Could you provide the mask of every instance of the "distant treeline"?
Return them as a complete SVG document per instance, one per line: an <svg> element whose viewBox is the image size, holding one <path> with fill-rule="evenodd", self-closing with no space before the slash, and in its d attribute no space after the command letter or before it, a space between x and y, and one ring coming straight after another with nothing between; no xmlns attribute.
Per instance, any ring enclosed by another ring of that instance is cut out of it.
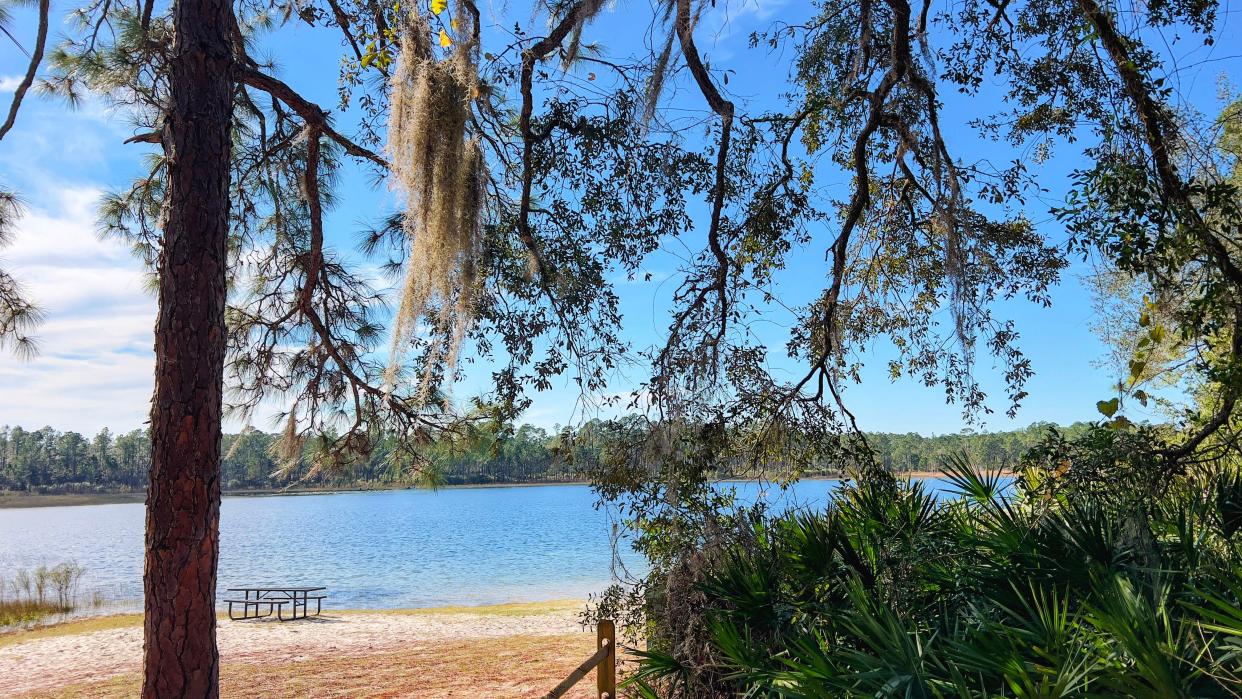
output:
<svg viewBox="0 0 1242 699"><path fill-rule="evenodd" d="M90 439L76 432L61 432L49 427L37 430L5 427L0 428L0 489L47 493L136 491L145 489L149 464L149 439L145 429L115 435L106 428ZM426 455L441 484L564 482L581 478L581 467L598 461L607 431L592 422L574 430L550 431L527 425L503 428L475 427L468 439L446 440L428 445ZM382 442L368 459L307 478L310 467L308 458L289 468L281 468L274 446L278 436L251 429L242 433L225 435L223 444L222 485L226 490L277 489L291 486L332 487L381 487L403 481L410 471L390 459L390 452ZM977 463L992 466L1013 466L1046 432L1050 424L1036 424L1022 430L988 433L964 433L932 437L915 434L870 433L867 439L888 469L898 473L935 470L945 456L964 451ZM833 464L824 464L806 475L825 475L835 473ZM1086 427L1076 424L1062 430L1071 434Z"/></svg>

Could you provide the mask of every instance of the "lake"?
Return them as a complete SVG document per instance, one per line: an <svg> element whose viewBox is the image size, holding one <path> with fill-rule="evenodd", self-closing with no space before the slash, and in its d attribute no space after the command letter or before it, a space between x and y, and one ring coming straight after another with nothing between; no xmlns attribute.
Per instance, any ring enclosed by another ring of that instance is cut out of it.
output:
<svg viewBox="0 0 1242 699"><path fill-rule="evenodd" d="M488 604L586 597L607 587L622 564L641 574L642 560L622 541L613 557L614 514L595 509L595 495L584 485L536 486L328 493L296 496L225 497L222 504L219 591L232 586L274 584L327 586L333 608L390 608ZM87 568L81 589L88 596L95 590L125 606L140 607L142 589L144 506L139 503L0 510L0 579L9 579L17 568L72 561ZM734 484L745 499L762 497L781 505L822 505L835 482L807 480L785 492L751 483Z"/></svg>

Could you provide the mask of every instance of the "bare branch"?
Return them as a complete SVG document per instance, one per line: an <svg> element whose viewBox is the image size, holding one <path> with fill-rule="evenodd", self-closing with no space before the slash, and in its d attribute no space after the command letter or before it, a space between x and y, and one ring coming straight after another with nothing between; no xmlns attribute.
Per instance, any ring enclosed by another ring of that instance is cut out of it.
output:
<svg viewBox="0 0 1242 699"><path fill-rule="evenodd" d="M713 82L702 61L693 38L694 29L689 0L677 0L677 10L675 28L686 63L701 92L711 108L721 119L721 134L718 147L711 217L709 222L708 245L716 261L715 280L712 286L718 297L720 324L716 336L718 342L723 339L728 323L727 278L730 262L720 242L720 225L725 195L726 168L735 108L732 102L723 97Z"/></svg>
<svg viewBox="0 0 1242 699"><path fill-rule="evenodd" d="M346 154L368 160L383 168L388 169L388 163L380 156L339 133L332 128L327 112L317 105L307 100L285 83L252 67L238 67L238 78L241 83L268 93L286 104L308 124L320 129L322 134L342 146Z"/></svg>
<svg viewBox="0 0 1242 699"><path fill-rule="evenodd" d="M43 57L47 39L50 7L50 0L39 0L38 12L39 16L37 34L33 51L30 55L30 59L27 70L21 82L16 87L7 117L0 127L0 141L10 131L14 124L22 102L28 90L33 83L39 66Z"/></svg>

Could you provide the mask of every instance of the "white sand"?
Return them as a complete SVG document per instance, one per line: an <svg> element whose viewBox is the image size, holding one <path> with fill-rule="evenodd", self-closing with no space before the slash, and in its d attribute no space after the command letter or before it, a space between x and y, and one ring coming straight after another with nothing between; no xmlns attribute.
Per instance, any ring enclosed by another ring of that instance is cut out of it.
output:
<svg viewBox="0 0 1242 699"><path fill-rule="evenodd" d="M282 623L273 619L233 622L226 619L219 623L218 640L222 663L264 659L284 661L306 660L326 654L366 655L394 650L409 642L445 639L489 638L510 635L553 635L571 633L582 630L572 609L526 615L450 613L326 613L320 617ZM135 626L79 634L36 638L0 648L0 698L87 681L99 681L115 675L141 670L142 627Z"/></svg>

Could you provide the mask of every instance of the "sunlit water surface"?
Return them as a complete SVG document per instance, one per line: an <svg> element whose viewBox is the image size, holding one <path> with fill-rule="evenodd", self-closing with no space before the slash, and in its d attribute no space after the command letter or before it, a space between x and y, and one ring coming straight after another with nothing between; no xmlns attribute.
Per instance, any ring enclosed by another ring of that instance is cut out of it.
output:
<svg viewBox="0 0 1242 699"><path fill-rule="evenodd" d="M596 497L586 485L539 486L329 493L312 495L224 498L221 513L220 598L229 586L274 584L326 586L334 608L389 608L484 604L586 597L605 588L623 568L641 574L642 560L627 546L616 514L596 507ZM118 606L137 606L142 590L144 508L140 503L0 510L0 579L9 579L16 569L73 561L87 569L81 588L85 598L98 593ZM823 506L835 481L803 481L786 491L753 483L733 483L743 501L763 498L778 508ZM934 491L943 484L928 481Z"/></svg>

